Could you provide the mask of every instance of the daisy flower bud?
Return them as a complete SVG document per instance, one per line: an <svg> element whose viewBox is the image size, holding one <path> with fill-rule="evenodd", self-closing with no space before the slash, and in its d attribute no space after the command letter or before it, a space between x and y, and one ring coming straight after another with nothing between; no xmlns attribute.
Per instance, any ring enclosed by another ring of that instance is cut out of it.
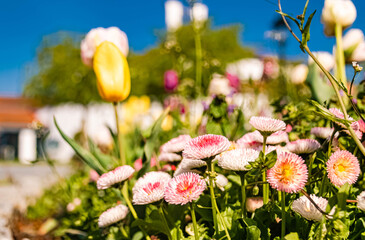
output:
<svg viewBox="0 0 365 240"><path fill-rule="evenodd" d="M108 226L121 220L125 218L127 215L129 211L127 206L121 204L107 210L101 214L98 220L98 226L101 228Z"/></svg>
<svg viewBox="0 0 365 240"><path fill-rule="evenodd" d="M267 117L254 117L256 116L252 117L251 118L249 122L254 128L255 128L264 136L268 136L278 131L285 130L286 128L286 124L282 121L280 120Z"/></svg>

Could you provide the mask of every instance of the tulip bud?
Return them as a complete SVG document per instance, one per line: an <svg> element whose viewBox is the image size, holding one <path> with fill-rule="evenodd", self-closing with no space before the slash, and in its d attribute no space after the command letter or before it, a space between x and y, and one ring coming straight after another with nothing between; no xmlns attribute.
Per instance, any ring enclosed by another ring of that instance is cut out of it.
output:
<svg viewBox="0 0 365 240"><path fill-rule="evenodd" d="M209 93L209 95L217 95L221 94L226 96L231 93L231 88L229 82L229 80L223 76L222 76L218 74L213 74L213 78L210 82L208 91Z"/></svg>
<svg viewBox="0 0 365 240"><path fill-rule="evenodd" d="M335 61L332 55L333 54L331 54L327 52L317 51L319 52L313 52L314 55L327 71L329 71L334 67L335 63ZM309 65L314 63L313 59L310 57L309 56L308 63Z"/></svg>
<svg viewBox="0 0 365 240"><path fill-rule="evenodd" d="M355 21L357 14L356 8L355 7L351 0L325 0L324 7L322 11L321 21L325 26L325 34L328 36L334 36L334 29L336 24L340 24L344 28L348 27Z"/></svg>
<svg viewBox="0 0 365 240"><path fill-rule="evenodd" d="M175 90L177 88L178 84L178 75L176 71L172 70L169 70L165 72L164 77L164 86L166 91L171 92Z"/></svg>
<svg viewBox="0 0 365 240"><path fill-rule="evenodd" d="M97 85L100 96L105 100L111 102L118 102L123 100L129 96L130 90L130 74L128 65L127 61L125 57L119 49L111 42L105 41L97 47L95 54L93 63L94 69L97 79Z"/></svg>
<svg viewBox="0 0 365 240"><path fill-rule="evenodd" d="M191 11L191 18L196 28L201 28L207 20L208 18L208 8L205 4L199 3L195 3L192 8Z"/></svg>
<svg viewBox="0 0 365 240"><path fill-rule="evenodd" d="M165 2L165 21L167 28L168 31L175 31L180 27L182 26L183 18L183 6L181 2L173 0L168 0L170 1Z"/></svg>

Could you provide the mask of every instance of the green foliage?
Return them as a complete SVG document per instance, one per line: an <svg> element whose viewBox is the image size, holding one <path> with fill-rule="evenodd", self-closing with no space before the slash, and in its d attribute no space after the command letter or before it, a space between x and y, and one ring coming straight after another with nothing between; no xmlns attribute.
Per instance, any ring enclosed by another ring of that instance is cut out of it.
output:
<svg viewBox="0 0 365 240"><path fill-rule="evenodd" d="M54 36L45 37L40 46L37 58L38 73L27 80L23 93L25 97L35 99L42 105L54 105L65 102L73 102L85 105L92 101L99 101L100 99L97 91L95 74L92 69L87 67L81 62L79 41L73 39L67 34L58 33ZM60 44L54 44L52 37L62 39Z"/></svg>
<svg viewBox="0 0 365 240"><path fill-rule="evenodd" d="M92 101L100 101L96 85L96 79L92 69L83 65L80 55L80 40L75 40L67 35L58 33L55 37L62 39L61 43L54 44L49 36L43 40L37 57L38 73L29 78L24 89L24 96L38 100L43 105L54 105L66 102L80 103L85 105ZM181 28L177 31L172 46L166 46L171 43L168 36L164 34L160 37L160 43L155 47L141 54L131 52L128 57L131 76L131 95L146 95L154 96L161 100L166 95L163 82L163 75L166 70L173 69L178 71L181 84L179 90L191 96L195 93L192 89L195 76L195 48L193 27L189 25ZM203 89L207 89L212 73L223 73L227 63L241 58L253 56L253 51L248 48L244 48L239 41L239 26L230 26L218 29L212 29L208 26L202 33L203 61Z"/></svg>

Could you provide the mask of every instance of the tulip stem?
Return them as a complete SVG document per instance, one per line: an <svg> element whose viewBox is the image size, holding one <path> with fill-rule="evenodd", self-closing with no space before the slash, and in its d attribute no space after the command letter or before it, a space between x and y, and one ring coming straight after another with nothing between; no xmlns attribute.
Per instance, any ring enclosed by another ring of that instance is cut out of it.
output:
<svg viewBox="0 0 365 240"><path fill-rule="evenodd" d="M195 240L199 240L199 234L197 226L195 211L194 207L195 209L194 203L191 203L191 215L193 223L194 233Z"/></svg>
<svg viewBox="0 0 365 240"><path fill-rule="evenodd" d="M115 116L116 122L117 132L118 144L119 150L119 154L120 160L122 165L126 165L126 161L125 156L123 149L123 138L121 130L120 121L118 111L118 102L114 102L113 104Z"/></svg>
<svg viewBox="0 0 365 240"><path fill-rule="evenodd" d="M119 149L119 153L120 161L122 166L126 165L125 152L124 154L123 147L123 138L120 125L120 121L118 111L118 102L113 102L113 104L115 116L117 131L117 140ZM122 193L124 193L127 197L127 198L129 197L128 188L128 182L125 182L124 186L123 184Z"/></svg>
<svg viewBox="0 0 365 240"><path fill-rule="evenodd" d="M336 71L336 76L346 87L347 82L346 78L345 65L345 61L343 48L342 33L342 25L338 23L336 23L335 26L336 46L336 58L337 62Z"/></svg>
<svg viewBox="0 0 365 240"><path fill-rule="evenodd" d="M202 49L201 42L200 31L199 29L194 27L194 31L195 33L194 37L195 41L195 45L196 63L196 87L198 95L199 97L201 93L202 77Z"/></svg>

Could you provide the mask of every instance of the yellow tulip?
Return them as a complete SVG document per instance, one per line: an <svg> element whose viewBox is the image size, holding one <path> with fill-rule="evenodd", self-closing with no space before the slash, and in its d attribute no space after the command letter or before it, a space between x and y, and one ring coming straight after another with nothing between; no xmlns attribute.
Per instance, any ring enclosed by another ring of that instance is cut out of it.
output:
<svg viewBox="0 0 365 240"><path fill-rule="evenodd" d="M93 63L94 71L96 75L97 79L97 85L100 96L105 100L111 102L118 102L123 100L127 98L130 92L130 74L128 65L127 61L125 57L119 49L111 42L105 41L98 46L95 52Z"/></svg>
<svg viewBox="0 0 365 240"><path fill-rule="evenodd" d="M167 115L164 119L161 124L161 127L163 131L170 131L172 129L173 125L173 117L171 115Z"/></svg>

